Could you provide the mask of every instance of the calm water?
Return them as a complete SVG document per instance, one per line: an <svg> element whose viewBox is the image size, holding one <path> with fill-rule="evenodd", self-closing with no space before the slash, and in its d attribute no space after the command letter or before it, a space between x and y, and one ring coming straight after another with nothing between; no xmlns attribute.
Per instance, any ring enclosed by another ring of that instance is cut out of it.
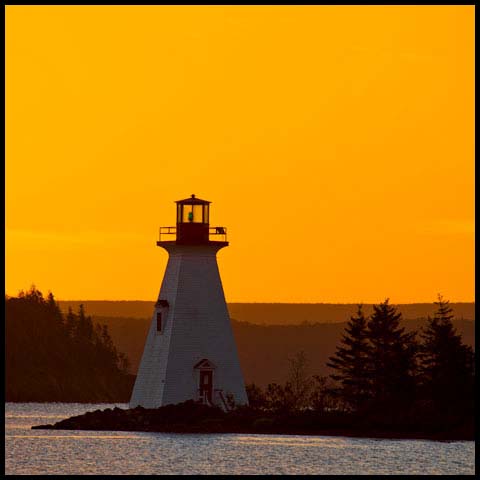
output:
<svg viewBox="0 0 480 480"><path fill-rule="evenodd" d="M126 404L108 405L51 403L47 404L32 403L20 404L7 403L5 407L6 421L6 474L380 474L474 474L474 442L439 442L420 440L361 439L342 437L226 434L166 434L158 433L30 430L31 425L53 423L64 418L100 408L128 408Z"/></svg>

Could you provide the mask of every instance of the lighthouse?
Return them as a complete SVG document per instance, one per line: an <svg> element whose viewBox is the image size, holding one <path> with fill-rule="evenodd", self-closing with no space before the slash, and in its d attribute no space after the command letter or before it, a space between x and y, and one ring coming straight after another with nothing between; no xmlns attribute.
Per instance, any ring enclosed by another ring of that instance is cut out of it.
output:
<svg viewBox="0 0 480 480"><path fill-rule="evenodd" d="M155 408L169 404L175 404L191 399L228 410L232 399L236 405L248 403L243 378L217 263L217 252L228 245L225 227L209 227L210 202L192 196L176 202L176 227L161 227L157 244L168 252L168 261L148 333L130 402L130 407L142 406L146 408Z"/></svg>

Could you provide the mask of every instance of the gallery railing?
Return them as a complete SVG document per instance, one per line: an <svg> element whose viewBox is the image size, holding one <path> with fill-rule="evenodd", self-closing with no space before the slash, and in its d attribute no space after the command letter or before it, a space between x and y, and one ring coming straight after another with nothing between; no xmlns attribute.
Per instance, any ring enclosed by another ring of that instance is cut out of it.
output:
<svg viewBox="0 0 480 480"><path fill-rule="evenodd" d="M176 239L177 230L177 226L167 226L159 228L159 242L171 240L172 241ZM220 227L209 227L209 240L227 242L227 231L226 227ZM174 236L173 238L170 236Z"/></svg>

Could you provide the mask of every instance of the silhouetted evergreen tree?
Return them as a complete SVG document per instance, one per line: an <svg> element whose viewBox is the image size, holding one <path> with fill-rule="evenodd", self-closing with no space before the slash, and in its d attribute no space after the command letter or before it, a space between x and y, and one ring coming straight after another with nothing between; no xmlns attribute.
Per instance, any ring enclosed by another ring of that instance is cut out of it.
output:
<svg viewBox="0 0 480 480"><path fill-rule="evenodd" d="M419 350L419 365L421 396L428 406L440 411L468 409L466 410L473 411L474 375L474 353L472 348L462 343L461 336L457 334L452 322L453 316L449 301L438 295L437 310L432 318L428 318L426 327L422 328L421 337L423 341Z"/></svg>
<svg viewBox="0 0 480 480"><path fill-rule="evenodd" d="M368 359L368 366L370 381L370 394L376 407L395 410L403 407L414 400L415 388L415 357L417 346L415 338L416 332L405 333L405 328L399 326L401 315L394 306L390 305L388 297L384 302L373 306L374 311L367 325L367 334L369 342Z"/></svg>
<svg viewBox="0 0 480 480"><path fill-rule="evenodd" d="M53 292L49 292L48 296L47 297L47 304L50 311L52 315L52 317L54 317L56 321L55 322L58 326L63 327L64 325L64 321L62 313L59 307L54 298Z"/></svg>
<svg viewBox="0 0 480 480"><path fill-rule="evenodd" d="M334 369L336 373L331 375L332 378L340 383L340 387L337 391L343 401L352 408L357 409L367 401L370 396L370 388L369 343L367 333L367 320L364 315L362 309L362 305L359 305L356 316L352 316L345 329L345 333L341 340L341 345L337 347L335 354L329 358L328 366Z"/></svg>
<svg viewBox="0 0 480 480"><path fill-rule="evenodd" d="M85 315L84 305L80 303L79 307L78 318L77 326L78 324L78 336L84 339L89 341L93 341L93 337L94 333L93 323L91 317Z"/></svg>
<svg viewBox="0 0 480 480"><path fill-rule="evenodd" d="M76 319L74 315L71 307L68 307L68 312L65 319L65 324L66 330L68 337L72 338L75 334L75 332L77 329L76 323Z"/></svg>

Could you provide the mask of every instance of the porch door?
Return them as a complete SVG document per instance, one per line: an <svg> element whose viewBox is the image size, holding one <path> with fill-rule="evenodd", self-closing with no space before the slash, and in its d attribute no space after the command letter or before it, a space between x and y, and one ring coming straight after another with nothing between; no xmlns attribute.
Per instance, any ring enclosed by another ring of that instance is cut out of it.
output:
<svg viewBox="0 0 480 480"><path fill-rule="evenodd" d="M212 404L213 381L213 370L200 370L200 393L203 398L207 399L208 403Z"/></svg>

